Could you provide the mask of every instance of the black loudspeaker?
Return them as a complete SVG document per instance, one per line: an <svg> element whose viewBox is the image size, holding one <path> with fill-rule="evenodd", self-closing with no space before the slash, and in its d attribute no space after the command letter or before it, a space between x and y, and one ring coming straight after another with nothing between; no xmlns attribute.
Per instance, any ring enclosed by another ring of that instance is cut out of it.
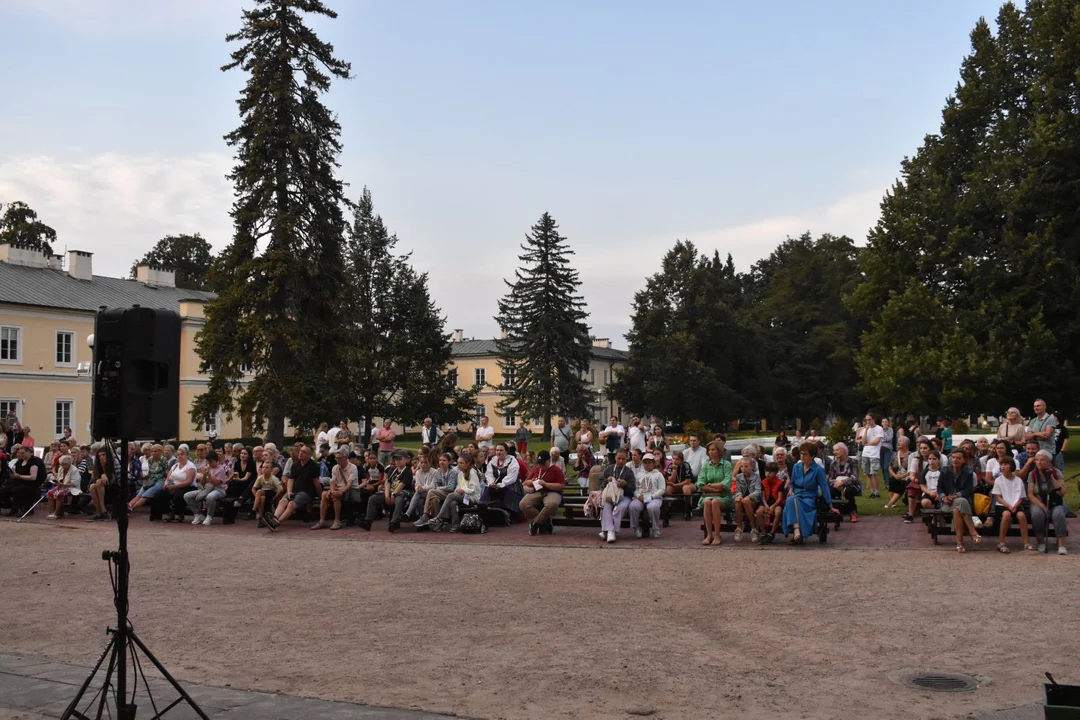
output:
<svg viewBox="0 0 1080 720"><path fill-rule="evenodd" d="M176 438L179 432L180 315L174 311L134 306L130 308L102 308L98 313L95 324L93 379L92 435L95 439L116 438L127 440L146 440Z"/></svg>

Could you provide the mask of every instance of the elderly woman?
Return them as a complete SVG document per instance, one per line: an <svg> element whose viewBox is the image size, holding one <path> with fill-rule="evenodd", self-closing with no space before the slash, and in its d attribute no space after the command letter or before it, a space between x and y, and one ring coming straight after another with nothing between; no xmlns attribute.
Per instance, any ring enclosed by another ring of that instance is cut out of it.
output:
<svg viewBox="0 0 1080 720"><path fill-rule="evenodd" d="M147 443L143 445L144 453L149 452L149 458L143 457L146 462L146 471L143 475L142 487L128 504L129 512L134 511L153 500L156 495L161 492L165 482L168 466L163 454L163 446L159 444L152 444Z"/></svg>
<svg viewBox="0 0 1080 720"><path fill-rule="evenodd" d="M859 466L855 459L849 456L849 449L845 443L839 442L833 446L834 457L829 461L826 473L829 483L833 490L832 497L842 497L847 501L850 514L850 522L855 523L859 522L857 512L856 497L862 494L862 487L859 475Z"/></svg>
<svg viewBox="0 0 1080 720"><path fill-rule="evenodd" d="M1007 440L1013 445L1021 445L1025 440L1026 426L1018 408L1014 407L1010 407L1007 412L1005 421L998 427L997 437L1003 439Z"/></svg>
<svg viewBox="0 0 1080 720"><path fill-rule="evenodd" d="M950 454L950 465L942 469L938 483L938 493L941 499L941 507L946 510L951 510L953 517L953 527L957 540L957 552L962 553L966 552L963 540L965 527L977 545L982 539L974 526L972 518L972 507L974 491L976 483L974 473L966 463L964 451L957 447Z"/></svg>
<svg viewBox="0 0 1080 720"><path fill-rule="evenodd" d="M184 498L185 494L193 489L198 489L196 465L189 459L189 450L187 444L181 444L176 450L174 461L170 468L161 492L155 497L155 502L162 511L164 522L183 522L186 505Z"/></svg>
<svg viewBox="0 0 1080 720"><path fill-rule="evenodd" d="M791 469L789 463L788 448L780 447L775 447L773 451L773 460L777 465L777 476L786 484L790 476Z"/></svg>
<svg viewBox="0 0 1080 720"><path fill-rule="evenodd" d="M710 442L707 447L707 460L703 463L697 479L697 488L703 494L700 502L705 520L706 536L702 543L704 545L718 546L722 544L721 529L725 514L734 510L734 499L731 492L732 476L732 467L730 462L724 459L721 445L715 442Z"/></svg>
<svg viewBox="0 0 1080 720"><path fill-rule="evenodd" d="M815 461L817 453L817 444L805 441L799 448L800 462L794 466L782 518L784 534L789 537L789 544L800 545L803 541L803 534L812 532L817 519L817 499L819 495L827 500L830 496L830 489L824 470Z"/></svg>
<svg viewBox="0 0 1080 720"><path fill-rule="evenodd" d="M1051 518L1054 526L1059 555L1067 555L1066 539L1068 534L1067 527L1067 509L1064 502L1065 486L1061 474L1053 465L1053 456L1049 451L1039 450L1035 455L1035 467L1029 474L1027 480L1027 492L1031 505L1031 523L1035 532L1038 550L1045 553L1047 549L1048 524Z"/></svg>
<svg viewBox="0 0 1080 720"><path fill-rule="evenodd" d="M751 529L751 541L757 544L760 536L756 523L757 517L756 510L762 495L761 477L758 472L758 466L753 458L744 456L739 462L735 472L735 520L736 526L733 537L734 542L741 542L744 520L749 522Z"/></svg>
<svg viewBox="0 0 1080 720"><path fill-rule="evenodd" d="M46 519L57 519L63 516L65 499L70 495L74 497L81 495L81 476L70 455L65 455L59 459L56 473L53 477L54 487L47 492L47 501L50 512Z"/></svg>

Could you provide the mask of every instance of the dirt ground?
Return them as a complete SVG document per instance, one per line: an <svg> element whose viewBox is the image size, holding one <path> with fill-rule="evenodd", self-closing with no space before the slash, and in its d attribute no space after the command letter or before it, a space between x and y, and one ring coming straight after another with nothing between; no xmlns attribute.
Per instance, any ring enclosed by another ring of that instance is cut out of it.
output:
<svg viewBox="0 0 1080 720"><path fill-rule="evenodd" d="M622 718L655 710L653 717L945 718L1039 700L1042 673L1048 669L1062 682L1080 682L1079 551L1067 557L971 552L963 556L943 549L855 549L803 546L650 549L639 547L546 547L519 527L502 530L501 543L397 542L376 535L312 533L298 526L274 535L224 528L150 525L144 517L133 520L131 619L138 633L179 678L211 684L490 718ZM91 665L106 640L103 630L112 610L102 549L115 545L111 524L14 522L0 520L0 606L6 609L0 648ZM898 687L885 676L904 667L991 676L992 682L972 694L929 694Z"/></svg>

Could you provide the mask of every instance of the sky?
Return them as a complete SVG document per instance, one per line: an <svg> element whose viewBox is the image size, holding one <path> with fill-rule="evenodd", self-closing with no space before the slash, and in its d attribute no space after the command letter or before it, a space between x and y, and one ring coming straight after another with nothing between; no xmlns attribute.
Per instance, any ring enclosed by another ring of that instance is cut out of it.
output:
<svg viewBox="0 0 1080 720"><path fill-rule="evenodd" d="M512 277L523 236L545 211L553 215L574 251L593 334L625 349L633 299L677 239L690 239L702 252L729 254L744 271L791 235L832 233L862 242L878 218L880 201L924 136L937 131L946 98L954 91L971 30L981 15L993 21L999 0L820 0L701 1L575 0L325 0L340 17L311 23L352 67L353 78L335 83L325 99L342 124L341 176L351 197L370 187L376 208L419 270L429 272L431 293L451 329L463 328L465 337L493 337L503 278ZM131 264L165 234L200 232L219 251L231 240L231 154L222 137L239 123L235 101L246 77L239 71L221 72L231 50L224 37L239 28L244 1L223 0L0 0L0 65L4 99L0 113L0 202L27 201L58 233L57 248L93 251L95 274L125 276Z"/></svg>

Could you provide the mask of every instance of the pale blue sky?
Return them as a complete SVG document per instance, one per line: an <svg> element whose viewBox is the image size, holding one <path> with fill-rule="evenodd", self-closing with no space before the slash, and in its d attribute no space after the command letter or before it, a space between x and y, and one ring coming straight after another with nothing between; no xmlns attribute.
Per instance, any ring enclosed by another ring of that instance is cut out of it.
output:
<svg viewBox="0 0 1080 720"><path fill-rule="evenodd" d="M938 127L945 97L954 90L970 32L981 14L992 20L1001 4L995 0L851 0L734 2L326 0L341 16L316 27L353 66L354 80L336 83L328 98L343 126L342 176L356 194L367 184L384 219L431 277L433 295L448 317L448 328L464 328L466 336L491 337L502 277L510 275L522 235L545 210L553 213L576 252L595 333L623 346L632 296L676 239L690 238L703 249L732 253L739 268L747 268L790 234L833 232L863 240L902 158ZM232 162L221 136L238 124L234 103L243 75L218 71L229 58L223 35L238 28L243 3L230 0L0 0L0 52L4 101L0 119L0 202L26 199L59 231L61 248L92 250L97 274L123 275L133 259L166 233L200 231L219 249L229 241L231 188L223 177Z"/></svg>

